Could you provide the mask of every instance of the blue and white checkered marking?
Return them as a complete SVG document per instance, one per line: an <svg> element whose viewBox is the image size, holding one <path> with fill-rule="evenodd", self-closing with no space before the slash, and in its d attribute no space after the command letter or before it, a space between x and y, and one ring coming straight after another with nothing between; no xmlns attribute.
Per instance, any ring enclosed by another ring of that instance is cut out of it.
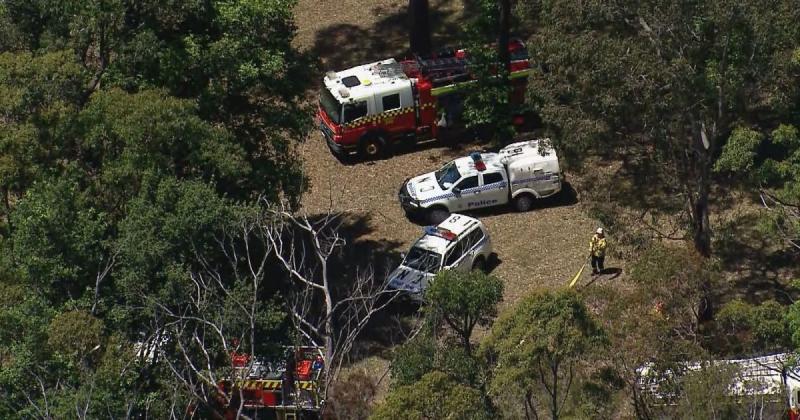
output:
<svg viewBox="0 0 800 420"><path fill-rule="evenodd" d="M468 193L471 193L496 189L505 189L505 181L501 181L496 183L488 184L483 186L467 189L461 191L461 195ZM448 193L428 198L420 201L423 204L448 198L457 197L457 195L453 193Z"/></svg>

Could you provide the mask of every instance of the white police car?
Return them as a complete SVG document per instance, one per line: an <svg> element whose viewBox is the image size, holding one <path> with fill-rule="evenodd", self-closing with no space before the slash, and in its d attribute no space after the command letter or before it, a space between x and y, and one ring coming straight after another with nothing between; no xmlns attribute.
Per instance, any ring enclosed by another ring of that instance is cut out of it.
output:
<svg viewBox="0 0 800 420"><path fill-rule="evenodd" d="M476 153L449 162L436 171L408 179L401 186L398 196L401 205L407 213L424 213L428 223L435 224L443 220L452 212L457 212L512 203L518 211L526 211L531 209L535 199L554 195L561 190L563 178L555 150L550 145L549 139L513 143L496 153Z"/></svg>
<svg viewBox="0 0 800 420"><path fill-rule="evenodd" d="M437 226L429 226L425 228L425 234L415 242L399 267L392 272L389 277L389 288L406 292L415 300L421 300L429 281L441 270L450 270L469 271L475 269L485 270L487 266L494 257L490 237L483 224L478 219L458 214L453 214Z"/></svg>

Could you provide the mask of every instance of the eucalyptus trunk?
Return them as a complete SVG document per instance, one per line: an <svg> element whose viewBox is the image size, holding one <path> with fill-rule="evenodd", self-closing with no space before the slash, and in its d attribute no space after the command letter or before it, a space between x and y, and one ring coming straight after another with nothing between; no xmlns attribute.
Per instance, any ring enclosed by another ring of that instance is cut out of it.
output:
<svg viewBox="0 0 800 420"><path fill-rule="evenodd" d="M431 33L429 21L429 7L428 0L409 0L410 31L409 35L410 47L410 51L414 54L422 56L427 56L431 54L432 47L431 40Z"/></svg>

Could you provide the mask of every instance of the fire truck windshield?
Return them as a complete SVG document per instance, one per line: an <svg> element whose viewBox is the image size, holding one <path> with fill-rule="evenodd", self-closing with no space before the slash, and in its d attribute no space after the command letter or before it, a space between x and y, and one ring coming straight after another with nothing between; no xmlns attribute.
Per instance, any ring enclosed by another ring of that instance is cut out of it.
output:
<svg viewBox="0 0 800 420"><path fill-rule="evenodd" d="M320 96L320 104L322 108L333 122L337 124L341 124L341 112L342 106L331 93L326 89L322 89Z"/></svg>
<svg viewBox="0 0 800 420"><path fill-rule="evenodd" d="M403 265L413 269L428 273L434 273L440 268L441 256L440 254L421 248L415 246L410 249L408 254L405 259Z"/></svg>
<svg viewBox="0 0 800 420"><path fill-rule="evenodd" d="M461 178L461 175L458 170L454 162L449 162L440 169L435 172L435 176L437 181L442 189L447 189L443 184L447 183L453 184Z"/></svg>

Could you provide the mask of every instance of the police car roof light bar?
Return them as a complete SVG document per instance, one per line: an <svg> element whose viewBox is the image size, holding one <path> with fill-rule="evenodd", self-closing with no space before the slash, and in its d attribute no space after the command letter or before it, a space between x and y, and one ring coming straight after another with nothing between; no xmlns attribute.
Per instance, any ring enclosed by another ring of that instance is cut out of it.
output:
<svg viewBox="0 0 800 420"><path fill-rule="evenodd" d="M456 240L457 236L456 234L446 229L435 226L427 226L423 229L427 235L436 236L440 237L449 241L453 241Z"/></svg>
<svg viewBox="0 0 800 420"><path fill-rule="evenodd" d="M486 168L485 164L482 160L482 158L480 152L474 152L470 154L470 156L474 162L475 168L476 170L480 171L484 171Z"/></svg>

